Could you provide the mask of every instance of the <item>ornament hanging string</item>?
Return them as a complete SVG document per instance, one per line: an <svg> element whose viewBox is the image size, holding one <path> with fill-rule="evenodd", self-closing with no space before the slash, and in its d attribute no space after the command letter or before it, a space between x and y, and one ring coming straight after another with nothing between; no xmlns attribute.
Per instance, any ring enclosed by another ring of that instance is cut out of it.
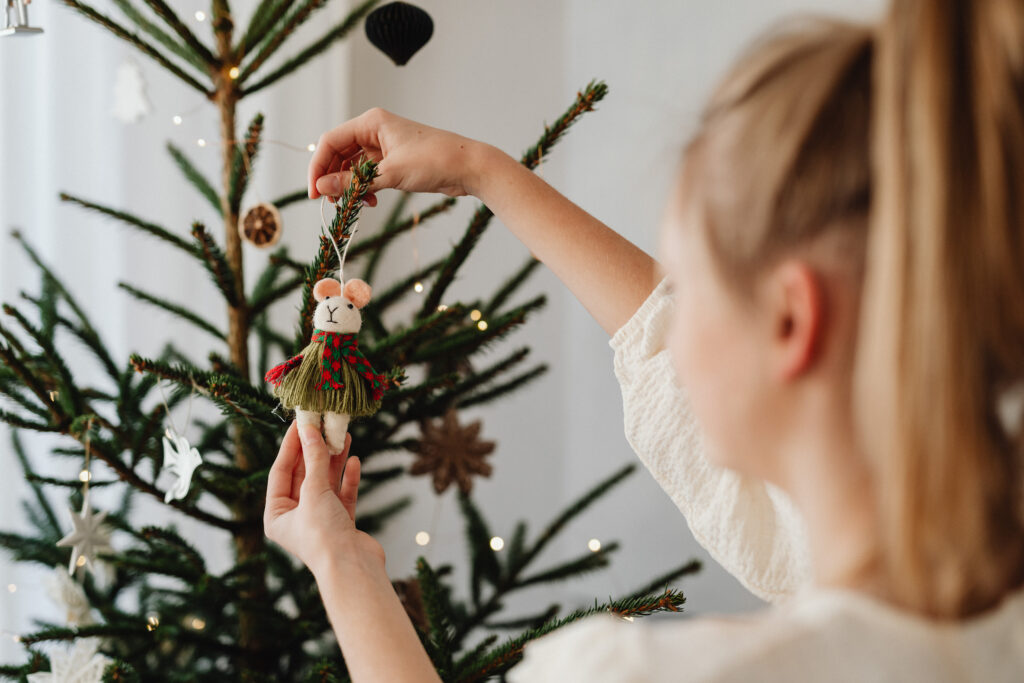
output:
<svg viewBox="0 0 1024 683"><path fill-rule="evenodd" d="M348 239L345 243L344 250L340 250L333 234L327 224L326 217L324 213L325 202L327 199L327 195L321 195L321 201L320 210L322 222L322 229L332 244L337 255L339 264L338 269L338 279L344 286L343 268L349 245L358 229L358 217L354 224Z"/></svg>
<svg viewBox="0 0 1024 683"><path fill-rule="evenodd" d="M165 409L165 414L167 415L170 426L175 435L183 435L183 433L178 431L174 422L165 392L162 387L162 383L158 380L157 385L160 392L162 403ZM191 419L192 405L195 394L196 387L193 382L192 391L189 396L185 422L185 429L187 429L191 423Z"/></svg>
<svg viewBox="0 0 1024 683"><path fill-rule="evenodd" d="M82 492L83 498L83 509L88 506L90 489L89 485L91 478L91 472L90 468L91 462L91 431L94 418L90 417L87 421L84 445L84 464L82 472L80 474L80 479L83 483L83 488Z"/></svg>

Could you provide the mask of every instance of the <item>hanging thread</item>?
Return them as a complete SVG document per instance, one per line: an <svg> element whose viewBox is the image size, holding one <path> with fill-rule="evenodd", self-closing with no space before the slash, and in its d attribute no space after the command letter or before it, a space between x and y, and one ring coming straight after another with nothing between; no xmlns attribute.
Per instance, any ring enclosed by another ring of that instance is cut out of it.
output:
<svg viewBox="0 0 1024 683"><path fill-rule="evenodd" d="M338 280L344 285L343 267L348 248L358 229L358 217L353 225L348 239L345 243L344 250L340 250L331 230L328 226L324 212L324 208L327 195L321 195L321 203L320 210L322 222L322 229L332 243L339 261L338 274Z"/></svg>

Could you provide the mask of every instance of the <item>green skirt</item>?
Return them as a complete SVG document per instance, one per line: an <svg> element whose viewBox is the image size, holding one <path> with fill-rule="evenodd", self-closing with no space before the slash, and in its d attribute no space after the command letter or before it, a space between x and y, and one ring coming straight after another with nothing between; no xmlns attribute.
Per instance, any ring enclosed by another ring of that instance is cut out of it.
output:
<svg viewBox="0 0 1024 683"><path fill-rule="evenodd" d="M373 415L380 409L381 400L372 401L372 392L366 381L351 364L343 361L341 371L344 388L334 390L328 383L321 389L315 388L322 378L321 361L324 347L322 342L312 342L302 350L303 358L299 366L288 373L274 389L274 393L286 410L304 410L322 413L327 412L344 413L353 418Z"/></svg>

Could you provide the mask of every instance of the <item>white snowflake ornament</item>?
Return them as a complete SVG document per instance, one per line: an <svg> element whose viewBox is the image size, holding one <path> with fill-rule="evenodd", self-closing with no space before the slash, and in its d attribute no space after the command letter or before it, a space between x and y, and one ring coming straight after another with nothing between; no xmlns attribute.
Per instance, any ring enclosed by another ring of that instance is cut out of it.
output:
<svg viewBox="0 0 1024 683"><path fill-rule="evenodd" d="M134 123L150 112L151 107L145 92L146 86L140 66L134 60L126 60L118 67L114 87L114 100L111 112L117 119L125 123Z"/></svg>
<svg viewBox="0 0 1024 683"><path fill-rule="evenodd" d="M95 638L81 638L76 640L70 652L55 652L50 656L51 672L36 673L28 675L28 683L101 683L104 669L113 661L109 658L98 653L99 639Z"/></svg>
<svg viewBox="0 0 1024 683"><path fill-rule="evenodd" d="M81 585L72 577L67 568L58 564L47 580L47 591L52 600L65 611L67 624L74 626L80 626L94 623L91 613L91 607Z"/></svg>
<svg viewBox="0 0 1024 683"><path fill-rule="evenodd" d="M110 540L110 530L103 522L107 514L106 510L95 514L86 495L81 513L77 513L69 509L71 519L74 530L56 543L60 547L72 546L72 553L68 571L73 574L77 568L86 568L93 572L98 552L103 551L111 551Z"/></svg>
<svg viewBox="0 0 1024 683"><path fill-rule="evenodd" d="M188 493L194 472L203 461L197 449L191 446L186 438L168 429L163 438L164 458L163 467L177 477L175 484L165 493L165 504L174 499L183 499Z"/></svg>

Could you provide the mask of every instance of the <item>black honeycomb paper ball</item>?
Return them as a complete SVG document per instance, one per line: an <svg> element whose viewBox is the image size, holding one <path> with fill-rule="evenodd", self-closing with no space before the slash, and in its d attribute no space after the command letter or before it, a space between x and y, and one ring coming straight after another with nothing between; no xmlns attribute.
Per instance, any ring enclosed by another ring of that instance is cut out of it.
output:
<svg viewBox="0 0 1024 683"><path fill-rule="evenodd" d="M395 1L379 7L367 15L365 22L366 35L370 42L387 55L399 66L406 64L411 57L428 42L433 32L433 21L426 11L410 3Z"/></svg>

